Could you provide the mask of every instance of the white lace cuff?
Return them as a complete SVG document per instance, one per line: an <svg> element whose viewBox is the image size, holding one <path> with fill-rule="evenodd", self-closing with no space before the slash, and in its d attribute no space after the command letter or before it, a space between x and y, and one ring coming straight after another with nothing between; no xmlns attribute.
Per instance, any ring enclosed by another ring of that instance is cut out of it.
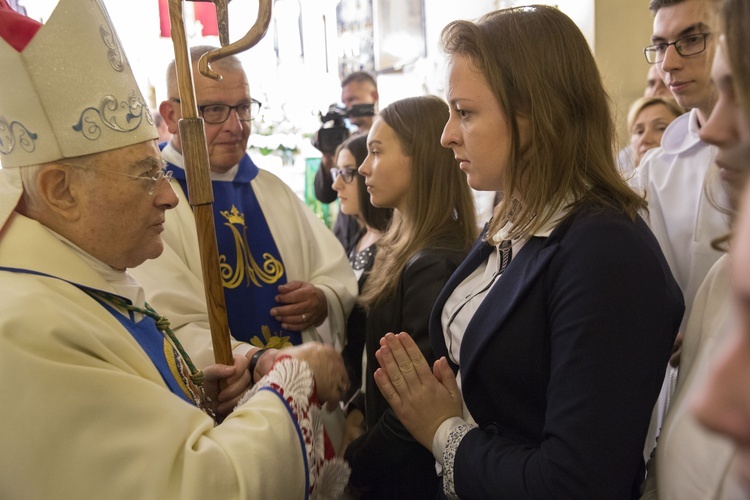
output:
<svg viewBox="0 0 750 500"><path fill-rule="evenodd" d="M462 417L452 417L445 420L438 428L433 438L432 449L433 456L438 464L442 467L443 463L443 458L449 435L458 427L467 423Z"/></svg>
<svg viewBox="0 0 750 500"><path fill-rule="evenodd" d="M478 426L466 423L457 427L450 432L443 454L443 486L444 492L447 498L453 500L459 500L455 490L454 473L454 465L456 453L462 439L470 431Z"/></svg>

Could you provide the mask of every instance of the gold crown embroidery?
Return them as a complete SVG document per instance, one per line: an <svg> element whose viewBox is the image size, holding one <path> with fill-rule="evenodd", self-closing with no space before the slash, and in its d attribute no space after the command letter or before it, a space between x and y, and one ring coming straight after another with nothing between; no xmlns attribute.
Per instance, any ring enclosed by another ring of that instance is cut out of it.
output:
<svg viewBox="0 0 750 500"><path fill-rule="evenodd" d="M245 219L244 215L236 208L233 204L230 211L220 211L220 214L231 224L239 224L243 226L245 225Z"/></svg>

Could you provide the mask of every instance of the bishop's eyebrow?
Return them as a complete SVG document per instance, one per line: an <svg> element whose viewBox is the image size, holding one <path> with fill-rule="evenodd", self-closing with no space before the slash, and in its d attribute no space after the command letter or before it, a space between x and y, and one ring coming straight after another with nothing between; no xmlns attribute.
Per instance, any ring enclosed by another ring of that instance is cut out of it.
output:
<svg viewBox="0 0 750 500"><path fill-rule="evenodd" d="M166 162L160 158L150 157L146 157L131 164L132 171L144 171L165 168L166 166Z"/></svg>

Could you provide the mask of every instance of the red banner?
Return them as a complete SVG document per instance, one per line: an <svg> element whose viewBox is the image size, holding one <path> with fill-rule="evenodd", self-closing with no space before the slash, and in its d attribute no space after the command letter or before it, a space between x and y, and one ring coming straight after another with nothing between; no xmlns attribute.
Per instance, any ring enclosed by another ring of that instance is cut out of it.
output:
<svg viewBox="0 0 750 500"><path fill-rule="evenodd" d="M192 5L194 13L194 20L202 25L202 31L199 35L206 36L218 36L218 25L215 7L212 2L186 2L185 5ZM159 5L160 25L160 35L167 38L171 37L171 26L170 22L168 0L158 0ZM184 18L189 19L187 11Z"/></svg>

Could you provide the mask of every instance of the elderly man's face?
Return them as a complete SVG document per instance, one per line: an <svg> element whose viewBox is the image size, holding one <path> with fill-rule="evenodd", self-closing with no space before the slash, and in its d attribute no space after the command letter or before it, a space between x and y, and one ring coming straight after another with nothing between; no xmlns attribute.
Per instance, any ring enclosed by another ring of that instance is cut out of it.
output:
<svg viewBox="0 0 750 500"><path fill-rule="evenodd" d="M250 131L250 122L239 120L236 110L232 110L224 123L214 124L204 123L211 171L225 173L238 163L246 152ZM223 76L222 80L218 81L202 76L194 65L195 84L194 88L198 106L215 105L234 106L251 103L249 87L244 71L218 66L214 68ZM179 134L178 123L181 117L181 106L176 101L176 88L171 100L163 102L160 110L165 120L169 123L170 131L173 135L172 143L178 151L183 151L185 147Z"/></svg>
<svg viewBox="0 0 750 500"><path fill-rule="evenodd" d="M211 170L220 173L226 172L238 163L246 152L250 131L250 122L239 120L236 110L232 110L226 121L219 124L205 124L206 137ZM222 104L233 106L249 103L251 99L249 87L245 74L240 70L221 70L222 80L218 81L197 75L195 79L195 92L198 106L214 104Z"/></svg>
<svg viewBox="0 0 750 500"><path fill-rule="evenodd" d="M78 176L73 187L80 195L80 219L75 243L95 257L116 269L123 269L136 267L146 260L158 257L163 251L161 235L164 229L165 211L176 206L179 200L166 178L158 181L152 195L153 182L146 178L156 176L159 169L163 168L163 159L154 140L98 154L87 175ZM115 172L142 177L138 179L120 175Z"/></svg>

